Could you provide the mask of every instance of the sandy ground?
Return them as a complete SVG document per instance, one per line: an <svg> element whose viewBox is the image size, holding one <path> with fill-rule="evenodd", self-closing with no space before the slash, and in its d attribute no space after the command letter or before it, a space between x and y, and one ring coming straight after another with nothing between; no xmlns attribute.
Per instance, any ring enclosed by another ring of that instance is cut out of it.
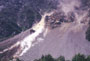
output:
<svg viewBox="0 0 90 61"><path fill-rule="evenodd" d="M89 45L90 47L90 42L88 42L85 38L85 34L86 28L85 26L82 30L75 32L73 28L73 30L70 29L72 28L71 23L69 27L69 25L65 25L68 26L64 29L60 30L62 28L57 28L50 31L46 36L47 37L42 37L42 34L41 34L36 38L45 38L43 39L45 40L41 39L43 41L39 43L34 46L35 47L30 48L30 50L21 57L19 58L22 59L25 61L33 61L35 59L39 58L43 55L51 54L54 58L56 58L60 56L64 56L67 60L70 59L68 60L72 59L72 58L75 54L82 53L80 54L90 55L90 49ZM74 29L77 30L79 29ZM37 39L36 40L37 42Z"/></svg>

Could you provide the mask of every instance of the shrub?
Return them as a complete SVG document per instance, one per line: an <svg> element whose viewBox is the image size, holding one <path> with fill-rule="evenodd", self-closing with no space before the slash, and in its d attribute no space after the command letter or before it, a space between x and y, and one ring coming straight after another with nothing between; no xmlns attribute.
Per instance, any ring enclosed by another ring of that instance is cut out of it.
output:
<svg viewBox="0 0 90 61"><path fill-rule="evenodd" d="M76 54L72 60L73 61L86 61L85 56L80 54L77 55Z"/></svg>

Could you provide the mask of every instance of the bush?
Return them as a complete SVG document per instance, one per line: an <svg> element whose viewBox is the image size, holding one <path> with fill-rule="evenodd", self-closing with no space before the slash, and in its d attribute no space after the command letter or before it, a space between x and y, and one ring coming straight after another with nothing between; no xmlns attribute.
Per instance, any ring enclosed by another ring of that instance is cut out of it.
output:
<svg viewBox="0 0 90 61"><path fill-rule="evenodd" d="M90 57L89 55L86 59L86 61L90 61Z"/></svg>
<svg viewBox="0 0 90 61"><path fill-rule="evenodd" d="M86 61L85 56L80 54L77 55L76 54L72 60L73 61Z"/></svg>
<svg viewBox="0 0 90 61"><path fill-rule="evenodd" d="M60 56L60 57L55 60L57 61L65 61L65 58L62 56Z"/></svg>
<svg viewBox="0 0 90 61"><path fill-rule="evenodd" d="M89 42L90 40L90 26L89 26L86 32L86 38Z"/></svg>
<svg viewBox="0 0 90 61"><path fill-rule="evenodd" d="M35 59L34 61L55 61L55 59L50 55L45 55L47 56L43 56L39 59Z"/></svg>

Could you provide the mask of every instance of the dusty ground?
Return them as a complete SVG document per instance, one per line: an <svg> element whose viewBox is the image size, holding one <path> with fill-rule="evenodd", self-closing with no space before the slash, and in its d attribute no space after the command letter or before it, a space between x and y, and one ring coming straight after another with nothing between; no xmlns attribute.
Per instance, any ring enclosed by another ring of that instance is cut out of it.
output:
<svg viewBox="0 0 90 61"><path fill-rule="evenodd" d="M84 26L82 29L78 28L80 29L77 28L73 29L73 26L75 25L71 24L66 24L68 25L64 25L63 28L59 27L61 28L57 28L50 31L46 36L47 37L42 37L42 34L39 35L38 38L40 37L40 38L44 38L44 40L42 39L42 42L39 43L34 46L35 47L30 48L30 50L25 54L21 57L19 57L25 61L33 61L33 59L39 58L43 55L50 54L55 58L59 57L60 55L65 56L65 58L70 60L74 55L79 53L87 55L90 55L90 49L89 45L90 47L90 42L88 42L85 38L85 32L87 28L87 27Z"/></svg>

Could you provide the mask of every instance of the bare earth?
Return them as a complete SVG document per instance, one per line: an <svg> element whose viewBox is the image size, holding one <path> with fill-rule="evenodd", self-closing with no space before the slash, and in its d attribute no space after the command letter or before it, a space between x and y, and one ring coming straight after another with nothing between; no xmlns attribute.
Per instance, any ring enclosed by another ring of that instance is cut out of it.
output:
<svg viewBox="0 0 90 61"><path fill-rule="evenodd" d="M35 59L39 58L43 55L51 54L54 58L56 58L60 56L64 56L67 60L73 59L72 58L75 54L82 53L80 54L90 55L90 49L89 45L90 47L90 42L89 42L85 39L85 35L86 27L81 30L77 32L74 32L70 30L70 27L73 27L71 26L67 29L66 29L65 33L64 30L62 31L59 30L59 28L57 28L53 30L50 31L46 36L43 41L35 45L34 47L30 48L30 50L25 54L21 57L19 57L25 61L33 61ZM43 39L42 34L39 34L41 35L37 37L42 37ZM77 28L76 30L78 30Z"/></svg>

